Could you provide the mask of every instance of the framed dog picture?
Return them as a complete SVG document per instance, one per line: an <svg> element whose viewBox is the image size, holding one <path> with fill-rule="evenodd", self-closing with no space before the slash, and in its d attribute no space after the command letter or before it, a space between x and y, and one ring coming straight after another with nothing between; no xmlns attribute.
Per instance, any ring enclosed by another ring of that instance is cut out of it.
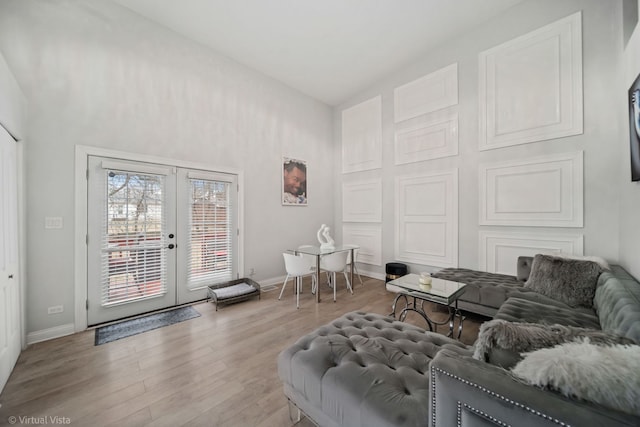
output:
<svg viewBox="0 0 640 427"><path fill-rule="evenodd" d="M303 160L295 159L287 157L283 157L282 199L282 205L301 206L306 206L308 202L307 185L307 162Z"/></svg>

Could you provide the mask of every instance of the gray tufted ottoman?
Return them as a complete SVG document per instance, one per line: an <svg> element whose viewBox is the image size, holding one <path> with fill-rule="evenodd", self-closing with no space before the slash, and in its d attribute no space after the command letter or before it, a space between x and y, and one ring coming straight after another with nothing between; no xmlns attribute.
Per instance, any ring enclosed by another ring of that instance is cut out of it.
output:
<svg viewBox="0 0 640 427"><path fill-rule="evenodd" d="M471 347L446 337L381 315L359 312L351 312L301 338L278 356L278 373L283 382L285 395L303 412L320 426L364 426L368 427L385 426L427 426L429 421L430 363L439 350L446 348L462 355L472 355Z"/></svg>

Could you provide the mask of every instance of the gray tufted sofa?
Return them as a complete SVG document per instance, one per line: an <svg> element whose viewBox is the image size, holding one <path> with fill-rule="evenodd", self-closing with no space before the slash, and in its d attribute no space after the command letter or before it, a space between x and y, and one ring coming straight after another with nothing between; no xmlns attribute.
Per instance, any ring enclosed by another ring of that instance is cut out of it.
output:
<svg viewBox="0 0 640 427"><path fill-rule="evenodd" d="M490 317L494 316L505 301L513 294L530 293L528 289L524 287L524 283L528 279L531 268L533 257L522 256L517 259L517 275L515 276L485 272L461 268L447 268L431 274L435 277L467 284L466 290L460 297L458 301L458 307L463 310Z"/></svg>
<svg viewBox="0 0 640 427"><path fill-rule="evenodd" d="M640 426L640 418L591 403L565 397L558 393L523 384L501 367L509 357L501 353L489 358L492 363L487 363L444 349L435 356L431 366L432 404L432 418L434 426L452 426L459 425L482 426L488 425L539 426ZM640 284L621 267L612 265L611 271L605 271L599 276L592 308L573 308L534 292L520 294L510 297L500 308L494 318L515 322L558 324L595 329L626 337L640 344Z"/></svg>
<svg viewBox="0 0 640 427"><path fill-rule="evenodd" d="M640 418L583 401L564 397L559 393L524 384L499 365L472 359L473 348L441 335L376 314L353 312L345 315L301 338L278 356L278 370L287 398L320 426L502 426L640 426ZM573 309L534 292L521 292L509 297L501 306L494 317L511 321L556 323L599 329L628 337L640 343L640 285L620 267L613 266L611 271L602 273L598 280L593 309Z"/></svg>

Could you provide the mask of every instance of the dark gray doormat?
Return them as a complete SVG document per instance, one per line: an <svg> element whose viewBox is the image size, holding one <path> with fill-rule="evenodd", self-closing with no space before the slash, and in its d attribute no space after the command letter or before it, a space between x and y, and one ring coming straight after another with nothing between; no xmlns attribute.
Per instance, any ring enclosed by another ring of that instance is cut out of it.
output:
<svg viewBox="0 0 640 427"><path fill-rule="evenodd" d="M200 317L200 313L191 306L187 306L130 320L124 321L119 323L97 328L95 332L95 346L100 345L131 336L198 317Z"/></svg>

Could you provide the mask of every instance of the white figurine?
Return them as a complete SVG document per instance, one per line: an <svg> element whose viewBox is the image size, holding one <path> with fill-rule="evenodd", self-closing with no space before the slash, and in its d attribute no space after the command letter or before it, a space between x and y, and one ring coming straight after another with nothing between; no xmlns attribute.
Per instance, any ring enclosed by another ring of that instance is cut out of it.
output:
<svg viewBox="0 0 640 427"><path fill-rule="evenodd" d="M330 234L330 227L323 223L317 233L317 238L320 244L321 251L330 250L335 249L335 243Z"/></svg>

